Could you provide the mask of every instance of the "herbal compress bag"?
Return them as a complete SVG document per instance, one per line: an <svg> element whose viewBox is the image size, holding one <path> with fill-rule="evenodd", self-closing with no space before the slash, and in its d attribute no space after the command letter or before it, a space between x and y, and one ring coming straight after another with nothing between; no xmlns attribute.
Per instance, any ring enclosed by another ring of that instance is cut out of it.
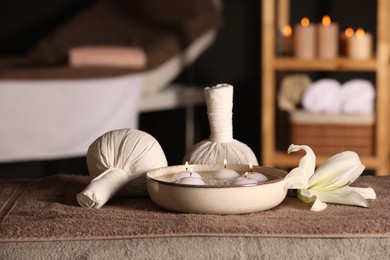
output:
<svg viewBox="0 0 390 260"><path fill-rule="evenodd" d="M88 186L81 192L77 196L77 200L82 207L91 208L100 208L113 196L120 191L122 195L131 196L143 196L147 195L145 173L152 169L167 166L167 161L164 153L158 141L148 133L134 129L122 129L111 131L102 135L90 145L87 154L87 164L90 176L94 178Z"/></svg>
<svg viewBox="0 0 390 260"><path fill-rule="evenodd" d="M245 144L237 140L233 139L232 111L233 107L233 86L228 84L219 84L212 87L206 87L204 91L210 128L210 135L209 139L200 142L193 146L185 156L183 162L188 162L191 164L208 164L223 163L226 158L227 164L247 164L252 163L254 166L258 164L257 159L252 150Z"/></svg>

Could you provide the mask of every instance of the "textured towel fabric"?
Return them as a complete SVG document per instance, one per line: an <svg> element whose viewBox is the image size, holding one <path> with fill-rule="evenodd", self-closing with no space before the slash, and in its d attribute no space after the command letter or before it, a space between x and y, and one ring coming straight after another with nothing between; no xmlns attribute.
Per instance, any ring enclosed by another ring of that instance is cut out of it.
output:
<svg viewBox="0 0 390 260"><path fill-rule="evenodd" d="M215 236L234 237L238 236L253 237L300 237L306 238L347 237L352 238L363 237L367 238L380 237L390 238L390 176L382 177L362 176L353 184L359 187L373 187L377 195L377 200L369 200L368 208L364 208L353 206L330 204L326 210L319 212L313 212L309 210L312 205L303 203L294 197L287 197L284 202L275 208L265 211L241 215L216 215L176 213L165 210L157 206L148 198L135 198L115 197L99 210L93 210L82 208L78 205L75 196L79 192L90 182L90 177L61 174L34 181L19 180L15 181L0 181L0 241L4 242L21 241L45 241L129 238L152 237Z"/></svg>
<svg viewBox="0 0 390 260"><path fill-rule="evenodd" d="M344 113L373 113L374 109L375 90L373 85L370 81L362 79L354 79L346 82L342 85L341 92L342 101L341 110Z"/></svg>
<svg viewBox="0 0 390 260"><path fill-rule="evenodd" d="M68 54L69 58L69 65L73 67L116 67L141 69L146 67L147 62L147 57L145 52L142 48L136 47L125 47L117 46L119 47L101 46L86 46L84 47L75 47L70 49Z"/></svg>
<svg viewBox="0 0 390 260"><path fill-rule="evenodd" d="M88 240L25 242L1 242L0 259L14 260L27 259L138 259L146 260L175 259L187 260L200 259L278 259L301 260L324 259L348 259L352 260L383 259L388 259L390 254L390 238L294 238L274 237L270 238L258 237L231 236L227 237L215 236L189 236L185 237L138 238L122 239Z"/></svg>
<svg viewBox="0 0 390 260"><path fill-rule="evenodd" d="M189 150L182 161L192 164L223 163L226 158L228 164L247 164L252 163L254 166L258 164L257 159L250 147L240 141L233 139L233 125L232 120L233 98L233 85L223 83L212 87L205 87L204 92L210 128L210 138L202 141L196 144Z"/></svg>
<svg viewBox="0 0 390 260"><path fill-rule="evenodd" d="M374 111L375 90L373 85L370 81L362 79L353 79L348 81L341 85L336 79L322 79L312 83L304 92L302 99L303 107L310 112L319 113L338 113L355 114L362 113L366 114Z"/></svg>
<svg viewBox="0 0 390 260"><path fill-rule="evenodd" d="M156 139L148 133L135 129L120 129L108 132L99 137L90 145L87 154L87 164L90 175L94 178L91 182L82 192L77 195L78 202L82 207L95 208L100 208L113 196L121 190L124 195L133 196L147 196L145 177L146 172L153 169L167 166L167 161L164 153L160 145Z"/></svg>
<svg viewBox="0 0 390 260"><path fill-rule="evenodd" d="M318 113L339 113L340 111L342 101L341 92L341 85L337 80L325 78L320 80L314 81L305 91L302 98L302 104L305 109L311 112Z"/></svg>

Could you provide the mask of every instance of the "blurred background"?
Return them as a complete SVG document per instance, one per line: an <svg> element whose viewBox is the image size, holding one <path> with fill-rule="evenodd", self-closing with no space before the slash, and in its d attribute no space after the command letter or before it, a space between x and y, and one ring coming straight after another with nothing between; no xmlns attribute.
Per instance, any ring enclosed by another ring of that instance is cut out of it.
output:
<svg viewBox="0 0 390 260"><path fill-rule="evenodd" d="M223 24L218 32L216 40L196 61L178 76L175 82L195 84L201 88L221 83L228 83L234 85L233 128L234 138L245 143L255 152L260 164L262 155L260 138L261 110L261 0L255 0L241 1L237 0L222 0L222 14ZM49 33L60 24L82 9L89 5L94 1L66 0L59 0L55 1L45 0L28 1L24 0L5 0L1 2L0 15L0 56L11 56L23 54L42 36ZM307 0L291 0L291 24L298 22L302 16L307 16L317 23L324 14L330 14L334 20L338 21L343 30L347 23L351 26L363 26L375 35L376 31L376 1L366 0L355 1L351 0L323 0L319 1ZM184 125L182 108L169 111L144 113L139 116L139 128L153 135L160 143L167 156L169 165L180 164L185 153L184 142ZM84 157L58 159L56 160L0 163L0 178L36 178L59 173L88 174ZM209 134L208 120L205 106L197 106L195 112L196 142L208 138ZM312 74L313 79L330 76L338 77L341 81L354 75L323 72ZM373 75L362 73L363 77L374 80ZM168 124L172 127L160 127ZM0 124L8 124L2 120Z"/></svg>

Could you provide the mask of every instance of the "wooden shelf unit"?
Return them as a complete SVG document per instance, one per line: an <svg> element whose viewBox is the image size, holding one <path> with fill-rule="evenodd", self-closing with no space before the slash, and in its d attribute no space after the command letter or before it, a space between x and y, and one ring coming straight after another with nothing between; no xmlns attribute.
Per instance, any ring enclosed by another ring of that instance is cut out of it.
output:
<svg viewBox="0 0 390 260"><path fill-rule="evenodd" d="M276 72L287 71L363 71L375 73L376 78L375 125L374 156L361 157L362 163L369 169L374 170L376 175L380 176L385 175L390 175L390 91L389 65L390 49L390 39L388 29L390 26L390 0L377 0L377 23L376 58L365 61L357 61L342 57L330 60L312 59L314 60L300 60L293 57L278 57L275 53L275 31L276 27L275 6L275 0L262 0L262 81L261 85L262 93L261 97L262 101L261 112L261 139L262 165L270 167L289 168L296 167L302 155L287 155L286 151L278 151L276 148ZM327 157L321 156L317 156L317 165L322 163Z"/></svg>
<svg viewBox="0 0 390 260"><path fill-rule="evenodd" d="M280 71L302 70L309 71L364 71L375 71L377 67L377 60L373 59L365 61L356 61L346 58L340 58L328 60L315 59L311 60L301 60L291 57L285 57L281 58L279 57L275 57L275 70Z"/></svg>

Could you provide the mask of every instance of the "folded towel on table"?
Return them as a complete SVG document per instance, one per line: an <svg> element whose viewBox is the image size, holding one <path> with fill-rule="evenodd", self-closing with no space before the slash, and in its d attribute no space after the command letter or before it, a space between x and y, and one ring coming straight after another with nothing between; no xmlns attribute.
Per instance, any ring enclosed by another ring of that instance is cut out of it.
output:
<svg viewBox="0 0 390 260"><path fill-rule="evenodd" d="M302 104L305 109L311 112L318 113L322 112L327 113L339 113L341 109L342 98L341 95L341 86L339 82L335 79L323 78L325 79L318 80L312 83L305 91L302 98Z"/></svg>
<svg viewBox="0 0 390 260"><path fill-rule="evenodd" d="M83 47L75 47L70 49L68 54L69 56L69 65L73 67L100 66L129 68L133 68L140 69L145 67L147 63L147 56L144 50L140 48L136 47L102 46L87 46Z"/></svg>
<svg viewBox="0 0 390 260"><path fill-rule="evenodd" d="M374 109L375 90L373 85L370 81L363 79L353 79L344 83L341 89L341 94L343 101L341 105L341 111L345 113L373 113Z"/></svg>

